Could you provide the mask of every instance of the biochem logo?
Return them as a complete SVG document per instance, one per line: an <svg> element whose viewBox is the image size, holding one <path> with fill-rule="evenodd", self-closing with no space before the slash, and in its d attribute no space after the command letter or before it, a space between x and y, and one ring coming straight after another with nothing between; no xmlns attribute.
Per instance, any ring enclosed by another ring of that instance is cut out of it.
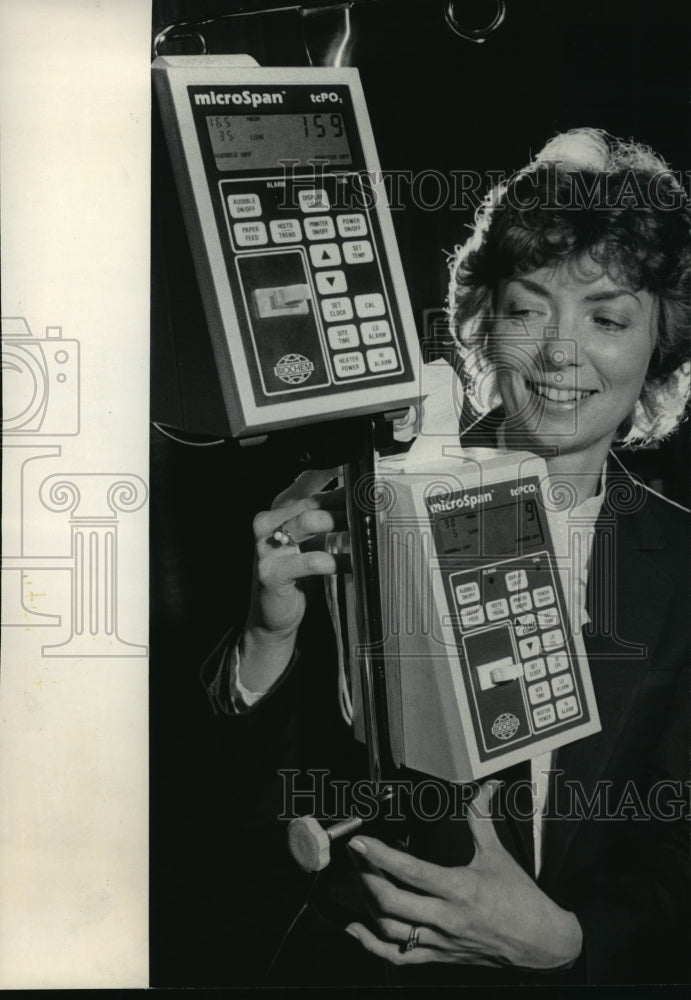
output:
<svg viewBox="0 0 691 1000"><path fill-rule="evenodd" d="M512 713L507 712L501 714L495 719L491 730L495 738L506 741L514 737L520 726L520 720Z"/></svg>
<svg viewBox="0 0 691 1000"><path fill-rule="evenodd" d="M307 381L314 371L314 364L307 358L299 354L291 353L283 356L277 363L274 368L274 374L285 383L292 385L298 385Z"/></svg>

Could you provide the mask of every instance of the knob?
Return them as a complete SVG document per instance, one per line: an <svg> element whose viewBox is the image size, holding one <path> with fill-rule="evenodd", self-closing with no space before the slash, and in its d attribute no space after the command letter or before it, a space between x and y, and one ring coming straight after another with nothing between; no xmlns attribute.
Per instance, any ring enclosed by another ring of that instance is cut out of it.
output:
<svg viewBox="0 0 691 1000"><path fill-rule="evenodd" d="M315 818L307 816L295 819L290 822L288 829L289 848L296 863L306 872L317 872L322 870L330 863L330 845L332 841L357 830L362 824L362 819L356 817L337 823L325 830Z"/></svg>

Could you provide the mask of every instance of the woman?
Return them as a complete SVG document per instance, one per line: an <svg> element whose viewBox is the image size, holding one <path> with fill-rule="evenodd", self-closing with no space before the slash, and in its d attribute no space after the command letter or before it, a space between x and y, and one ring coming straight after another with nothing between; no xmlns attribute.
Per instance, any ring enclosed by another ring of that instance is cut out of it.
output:
<svg viewBox="0 0 691 1000"><path fill-rule="evenodd" d="M471 237L452 260L449 307L458 340L468 408L485 414L461 440L531 451L545 456L553 493L571 498L563 517L586 527L572 583L574 627L583 629L603 732L483 784L468 816L415 831L406 853L396 850L374 837L357 835L349 846L361 895L360 910L345 928L361 948L399 968L399 983L542 982L551 972L564 982L675 981L688 929L688 835L683 822L687 755L685 621L685 511L629 479L609 450L614 443L654 442L671 433L683 415L689 389L688 343L691 254L688 199L666 165L647 149L586 128L555 138L526 169L488 195ZM331 475L307 474L254 521L258 557L251 611L244 633L222 644L204 668L207 687L216 710L252 716L279 749L295 742L295 719L326 673L324 624L305 616L309 577L327 576L336 570L332 557L321 551L300 552L297 545L333 528L339 520L339 492L317 493ZM512 783L530 780L529 823L482 820ZM327 725L321 735L335 746L341 737Z"/></svg>

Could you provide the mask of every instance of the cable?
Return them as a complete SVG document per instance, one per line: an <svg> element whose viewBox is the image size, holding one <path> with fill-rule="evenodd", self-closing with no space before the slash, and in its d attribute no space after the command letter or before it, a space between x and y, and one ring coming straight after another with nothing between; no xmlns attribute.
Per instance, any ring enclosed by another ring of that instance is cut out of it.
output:
<svg viewBox="0 0 691 1000"><path fill-rule="evenodd" d="M181 28L200 27L230 18L259 16L267 14L298 12L323 5L323 0L302 0L301 3L287 3L282 6L269 5L264 8L260 7L252 8L242 7L234 11L205 18L175 22L171 23L158 32L153 43L153 49L154 57L158 55L160 49L168 39L167 34ZM198 30L178 36L174 34L172 38L197 37L202 47L201 55L208 54L208 50L204 36ZM352 0L357 3L368 3L381 2L381 0ZM334 6L338 6L338 0L335 1Z"/></svg>
<svg viewBox="0 0 691 1000"><path fill-rule="evenodd" d="M294 928L301 917L307 909L311 895L317 883L320 873L316 872L314 877L300 908L286 930L277 947L268 966L266 976L270 976L274 966L280 955L282 950Z"/></svg>
<svg viewBox="0 0 691 1000"><path fill-rule="evenodd" d="M207 447L225 444L227 439L221 438L206 440L198 440L203 436L199 435L192 435L182 436L181 432L173 433L173 429L169 429L164 425L155 421L151 424L160 434L179 444L191 447Z"/></svg>
<svg viewBox="0 0 691 1000"><path fill-rule="evenodd" d="M287 3L277 6L269 0L266 7L259 6L254 8L242 7L230 12L193 20L185 20L171 23L158 32L153 43L153 55L157 56L162 46L169 40L167 36L172 33L170 40L179 40L185 38L196 38L199 44L202 56L209 53L205 37L200 31L192 30L176 36L175 30L190 28L202 28L207 25L231 18L259 16L269 14L297 12L301 14L320 7L327 11L331 5L335 8L341 5L344 0L335 0L331 3L326 3L322 0L304 0L300 3ZM502 25L506 12L505 0L496 0L496 12L490 22L481 28L464 28L460 22L456 10L456 0L447 0L444 15L447 24L456 35L471 42L482 43ZM350 6L384 2L384 0L350 0L347 4L349 12Z"/></svg>

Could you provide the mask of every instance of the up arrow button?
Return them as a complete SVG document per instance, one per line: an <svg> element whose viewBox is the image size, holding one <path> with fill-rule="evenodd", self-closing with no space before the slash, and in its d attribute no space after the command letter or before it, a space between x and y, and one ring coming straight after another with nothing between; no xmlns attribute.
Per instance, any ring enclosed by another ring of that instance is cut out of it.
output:
<svg viewBox="0 0 691 1000"><path fill-rule="evenodd" d="M310 255L312 263L315 268L328 266L332 266L341 264L341 256L338 244L334 243L323 243L319 244L315 244L309 247Z"/></svg>

